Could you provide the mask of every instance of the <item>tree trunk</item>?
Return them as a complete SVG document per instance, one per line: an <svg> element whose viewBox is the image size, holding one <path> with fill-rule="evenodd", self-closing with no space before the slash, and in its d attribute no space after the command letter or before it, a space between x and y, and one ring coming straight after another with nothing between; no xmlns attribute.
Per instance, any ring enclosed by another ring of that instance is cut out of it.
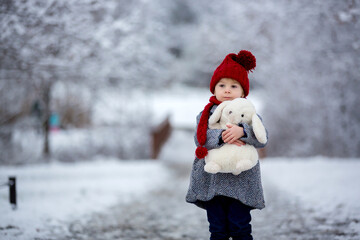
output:
<svg viewBox="0 0 360 240"><path fill-rule="evenodd" d="M51 85L52 84L48 84L44 87L43 91L42 98L44 105L43 127L44 129L44 140L43 155L46 160L49 161L51 154L49 142L49 129L50 131L49 123L49 119L51 114L50 107L51 86Z"/></svg>

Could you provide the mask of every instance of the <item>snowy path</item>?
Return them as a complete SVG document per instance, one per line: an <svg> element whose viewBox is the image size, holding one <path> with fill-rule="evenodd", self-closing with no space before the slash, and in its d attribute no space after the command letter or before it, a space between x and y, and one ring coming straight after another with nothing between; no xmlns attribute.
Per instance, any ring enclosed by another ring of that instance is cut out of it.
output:
<svg viewBox="0 0 360 240"><path fill-rule="evenodd" d="M125 205L121 204L113 207L107 212L100 214L94 214L91 219L83 222L77 221L70 224L70 229L66 234L59 232L55 235L57 239L91 239L108 240L112 239L131 240L135 239L140 240L144 239L159 240L175 240L186 239L190 240L197 239L207 239L208 237L206 216L204 211L196 208L184 201L184 196L187 185L187 178L188 168L185 172L183 166L171 166L169 170L172 171L173 176L172 180L166 179L167 183L164 187L155 190L131 203Z"/></svg>
<svg viewBox="0 0 360 240"><path fill-rule="evenodd" d="M167 177L167 169L163 164L151 160L135 161L122 161L100 157L92 161L73 163L65 163L55 162L48 164L40 164L21 166L1 166L0 171L0 181L12 175L17 176L18 207L16 211L11 210L8 200L8 192L6 188L1 189L0 194L0 240L13 240L50 239L53 234L67 235L67 232L78 228L79 224L69 225L70 221L82 221L90 218L92 214L105 212L108 208L117 204L124 205L152 190L157 189ZM53 233L48 233L50 228Z"/></svg>
<svg viewBox="0 0 360 240"><path fill-rule="evenodd" d="M162 155L164 163L168 168L171 177L164 179L167 184L130 203L117 205L105 213L93 215L91 219L82 222L76 221L70 224L70 229L66 234L60 233L56 239L119 239L123 240L140 239L164 240L197 239L208 239L208 225L205 211L185 202L184 200L188 184L191 162L183 158L185 154L179 154L187 148L187 152L191 144L186 144L184 140L191 135L184 133L175 133L172 139ZM252 211L253 218L252 222L254 239L269 240L286 240L290 239L297 240L356 240L360 239L359 233L352 228L353 224L357 224L360 220L341 216L337 218L330 218L315 209L308 208L296 198L290 196L277 186L271 183L265 173L264 184L266 203L266 208L260 211L256 210ZM179 141L185 143L178 146ZM178 153L173 154L176 148ZM167 158L172 155L172 159ZM174 148L175 143L178 147Z"/></svg>
<svg viewBox="0 0 360 240"><path fill-rule="evenodd" d="M293 199L286 197L283 192L273 185L264 183L266 206L263 210L259 211L256 210L252 212L253 221L252 222L255 239L268 240L286 240L290 239L295 240L333 240L337 239L350 240L359 240L360 238L359 234L354 231L351 226L354 221L358 222L360 219L338 219L335 221L328 221L326 215L320 215L313 209L308 209L303 206L302 203Z"/></svg>
<svg viewBox="0 0 360 240"><path fill-rule="evenodd" d="M170 171L173 171L173 177L166 187L151 192L147 195L129 204L112 207L108 212L94 215L91 219L83 222L76 221L70 224L69 232L60 234L55 239L92 239L107 240L114 239L129 240L136 239L141 240L150 239L155 240L208 239L208 226L205 211L184 202L188 181L188 169L184 170L184 166L172 165ZM265 185L267 206L263 211L252 211L253 221L253 235L255 239L267 240L286 240L290 239L307 240L317 239L322 240L342 239L351 240L360 239L358 234L351 232L348 228L351 221L347 220L328 223L325 215L321 218L311 211L303 208L300 203L284 197L276 187L271 185Z"/></svg>
<svg viewBox="0 0 360 240"><path fill-rule="evenodd" d="M185 202L194 149L192 133L175 131L163 151L158 162L148 161L133 162L101 161L93 163L80 163L72 165L55 164L48 166L36 167L36 176L32 167L14 168L13 171L20 176L19 200L21 208L15 212L9 211L7 205L0 206L0 239L77 240L128 240L137 239L142 240L149 239L153 240L208 239L209 235L205 211ZM265 192L266 209L252 211L253 239L263 240L359 240L360 213L358 200L360 193L357 189L359 161L319 160L311 161L298 159L284 162L280 159L265 159L262 163L263 184ZM77 180L69 188L67 183L69 179ZM57 187L50 191L45 188L48 184ZM7 168L0 171L4 175L12 168ZM318 172L323 172L319 180ZM339 187L344 189L338 194ZM96 175L96 184L92 180ZM99 202L99 195L104 202ZM296 186L294 191L289 187ZM61 188L65 184L67 188ZM66 195L62 194L66 189ZM315 204L311 203L315 198Z"/></svg>

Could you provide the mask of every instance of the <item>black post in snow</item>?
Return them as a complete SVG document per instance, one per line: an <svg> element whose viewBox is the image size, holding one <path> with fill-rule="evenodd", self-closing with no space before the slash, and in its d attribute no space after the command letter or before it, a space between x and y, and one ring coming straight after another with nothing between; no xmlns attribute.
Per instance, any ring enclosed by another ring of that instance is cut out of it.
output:
<svg viewBox="0 0 360 240"><path fill-rule="evenodd" d="M12 206L12 207L14 211L17 207L16 190L16 177L12 176L10 177L9 178L9 183L8 181L9 187L9 199L10 203Z"/></svg>
<svg viewBox="0 0 360 240"><path fill-rule="evenodd" d="M17 209L16 189L16 177L12 176L10 176L7 182L3 183L0 184L0 187L9 186L9 201L11 205L13 210Z"/></svg>

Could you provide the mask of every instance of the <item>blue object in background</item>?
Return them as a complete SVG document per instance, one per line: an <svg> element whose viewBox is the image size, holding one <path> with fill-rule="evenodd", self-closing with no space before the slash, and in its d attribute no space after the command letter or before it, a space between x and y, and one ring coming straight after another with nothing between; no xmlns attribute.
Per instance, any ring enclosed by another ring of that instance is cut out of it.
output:
<svg viewBox="0 0 360 240"><path fill-rule="evenodd" d="M58 114L57 113L53 113L50 115L49 122L50 130L53 131L58 131L59 129L60 123L60 119Z"/></svg>

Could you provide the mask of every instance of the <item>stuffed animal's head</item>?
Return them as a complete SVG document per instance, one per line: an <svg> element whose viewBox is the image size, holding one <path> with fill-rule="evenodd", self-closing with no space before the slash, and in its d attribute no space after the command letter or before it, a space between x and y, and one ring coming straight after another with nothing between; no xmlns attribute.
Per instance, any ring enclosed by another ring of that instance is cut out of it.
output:
<svg viewBox="0 0 360 240"><path fill-rule="evenodd" d="M229 123L234 124L244 123L251 124L253 115L256 114L255 108L251 101L244 98L237 98L231 101L225 101L220 104L212 115L209 120L209 125L219 122L221 125Z"/></svg>
<svg viewBox="0 0 360 240"><path fill-rule="evenodd" d="M244 98L237 98L227 103L222 112L222 117L225 117L228 121L228 123L236 124L243 123L251 124L252 120L252 116L256 113L254 105L248 100Z"/></svg>

